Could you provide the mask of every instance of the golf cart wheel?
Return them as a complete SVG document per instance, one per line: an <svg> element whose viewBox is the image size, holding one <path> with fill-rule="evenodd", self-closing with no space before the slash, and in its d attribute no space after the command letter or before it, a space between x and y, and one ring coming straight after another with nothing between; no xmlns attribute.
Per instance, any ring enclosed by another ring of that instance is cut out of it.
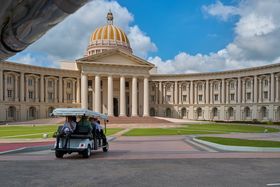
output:
<svg viewBox="0 0 280 187"><path fill-rule="evenodd" d="M64 153L60 151L55 151L55 154L56 158L63 158Z"/></svg>
<svg viewBox="0 0 280 187"><path fill-rule="evenodd" d="M85 151L84 149L83 156L85 158L89 158L91 154L91 149L89 145L88 147Z"/></svg>
<svg viewBox="0 0 280 187"><path fill-rule="evenodd" d="M108 152L109 148L109 144L107 142L106 146L103 147L103 152Z"/></svg>

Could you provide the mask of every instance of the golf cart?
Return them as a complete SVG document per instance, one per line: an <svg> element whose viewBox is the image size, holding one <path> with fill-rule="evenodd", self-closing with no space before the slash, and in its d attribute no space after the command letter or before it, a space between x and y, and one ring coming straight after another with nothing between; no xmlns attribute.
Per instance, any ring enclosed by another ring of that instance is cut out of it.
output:
<svg viewBox="0 0 280 187"><path fill-rule="evenodd" d="M55 150L55 154L57 158L62 158L64 154L70 154L74 152L77 152L85 158L90 157L92 150L97 150L102 148L103 152L107 152L109 147L108 143L106 140L106 136L102 138L97 131L88 120L88 118L91 118L103 120L105 125L105 134L106 132L106 123L108 119L107 115L102 114L90 110L78 108L57 108L52 112L51 116L71 118L76 117L83 119L77 122L76 128L73 132L69 134L65 134L63 131L63 126L59 126L57 132L55 132L53 137L55 137L56 141L53 150ZM104 140L105 137L105 142Z"/></svg>

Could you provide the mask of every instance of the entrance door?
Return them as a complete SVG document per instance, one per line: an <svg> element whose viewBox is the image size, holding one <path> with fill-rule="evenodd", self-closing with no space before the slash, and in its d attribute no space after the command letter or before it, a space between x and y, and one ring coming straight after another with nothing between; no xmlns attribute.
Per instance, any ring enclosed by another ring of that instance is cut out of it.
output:
<svg viewBox="0 0 280 187"><path fill-rule="evenodd" d="M113 107L114 116L118 116L119 114L118 108L119 109L118 103L118 99L117 98L113 98L113 105L114 109Z"/></svg>

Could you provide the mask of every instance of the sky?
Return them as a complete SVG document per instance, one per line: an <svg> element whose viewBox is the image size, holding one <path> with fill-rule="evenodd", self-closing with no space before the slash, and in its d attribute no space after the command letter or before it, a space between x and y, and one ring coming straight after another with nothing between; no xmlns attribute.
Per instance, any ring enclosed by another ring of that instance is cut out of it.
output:
<svg viewBox="0 0 280 187"><path fill-rule="evenodd" d="M59 62L62 60L74 61L83 56L89 41L89 37L96 28L106 24L106 15L109 9L114 13L114 24L125 31L130 41L134 54L156 65L159 73L187 73L220 71L257 66L280 62L280 0L190 0L186 1L178 0L167 1L157 0L133 0L129 1L125 0L96 0L90 2L49 31L49 32L25 50L8 60L20 63L30 64L51 67L59 67Z"/></svg>

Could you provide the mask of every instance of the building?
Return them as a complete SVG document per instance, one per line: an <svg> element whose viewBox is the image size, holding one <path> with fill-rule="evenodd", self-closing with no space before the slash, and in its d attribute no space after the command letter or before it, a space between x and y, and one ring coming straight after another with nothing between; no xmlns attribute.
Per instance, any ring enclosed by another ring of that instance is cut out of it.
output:
<svg viewBox="0 0 280 187"><path fill-rule="evenodd" d="M258 67L229 71L209 73L183 74L170 75L154 73L154 65L134 55L126 34L119 28L113 25L113 13L107 13L107 25L99 28L92 34L88 48L84 57L76 60L75 63L63 63L60 69L27 65L4 61L0 63L0 121L27 120L39 118L46 118L53 109L59 107L79 107L92 109L99 112L106 113L110 116L161 116L199 120L241 121L246 120L271 121L280 121L280 107L279 88L280 64L274 64Z"/></svg>

